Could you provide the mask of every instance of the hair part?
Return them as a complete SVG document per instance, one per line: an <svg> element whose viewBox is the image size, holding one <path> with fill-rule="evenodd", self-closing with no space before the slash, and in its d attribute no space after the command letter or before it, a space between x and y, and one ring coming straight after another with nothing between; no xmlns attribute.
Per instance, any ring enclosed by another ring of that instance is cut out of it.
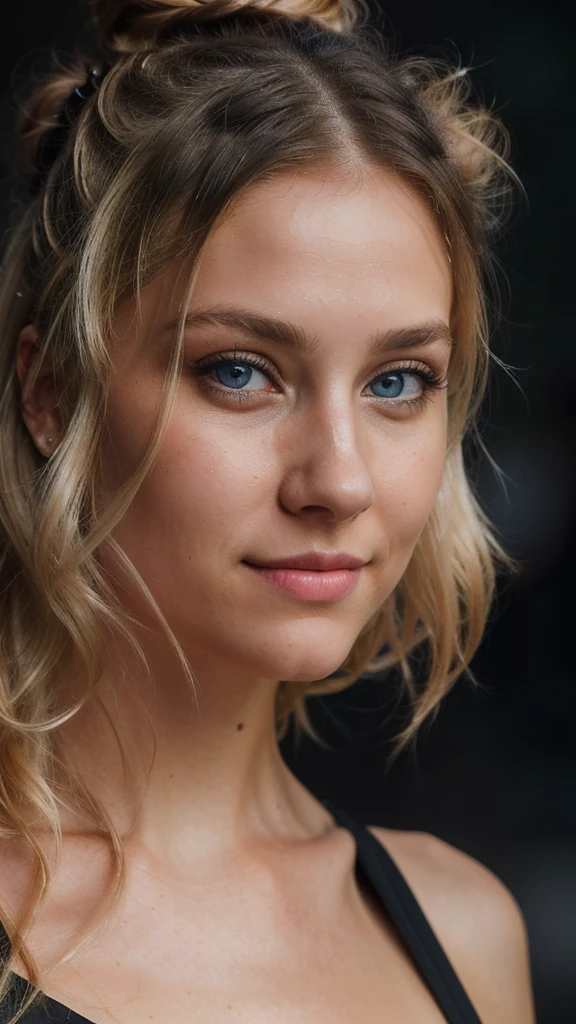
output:
<svg viewBox="0 0 576 1024"><path fill-rule="evenodd" d="M487 382L491 352L487 297L494 276L488 248L503 224L512 181L506 131L491 111L473 104L467 71L421 57L399 58L364 24L365 8L345 0L266 0L246 5L234 0L139 0L92 0L96 32L113 63L95 95L87 101L38 193L14 218L3 262L1 282L0 419L4 440L0 455L0 812L2 837L21 837L36 864L26 915L16 923L3 913L13 950L0 975L0 1003L10 984L10 964L20 955L34 987L15 1023L38 994L39 972L25 942L26 932L49 888L62 843L59 809L61 787L70 788L96 831L109 838L117 867L113 900L122 892L123 842L106 810L59 756L59 728L89 700L101 675L107 634L119 632L148 667L129 618L97 560L98 547L106 540L149 605L171 643L195 694L192 670L158 604L123 551L110 538L154 461L172 408L182 366L184 320L202 256L221 219L254 183L311 165L375 165L394 169L426 202L449 247L454 283L452 330L456 342L449 371L447 460L440 493L401 581L359 635L337 677L306 682L280 681L276 705L277 738L285 737L290 721L321 744L307 716L307 697L342 691L365 674L396 668L412 709L411 719L396 738L395 755L406 746L463 672L473 679L468 666L482 638L494 594L497 569L517 567L499 543L468 482L462 451L464 438L477 435L475 419ZM182 286L180 314L153 436L140 467L103 509L96 490L111 364L109 347L116 310L178 259L189 276ZM66 435L49 461L35 450L22 419L14 356L19 332L30 321L38 326L41 341L38 368L49 364L60 384ZM38 149L73 88L86 80L86 60L79 56L36 87L23 106L15 161L24 182L34 179ZM73 664L84 694L74 707L60 707L55 679ZM424 650L427 656L426 684L417 686L413 670ZM53 859L39 837L43 831L53 837Z"/></svg>

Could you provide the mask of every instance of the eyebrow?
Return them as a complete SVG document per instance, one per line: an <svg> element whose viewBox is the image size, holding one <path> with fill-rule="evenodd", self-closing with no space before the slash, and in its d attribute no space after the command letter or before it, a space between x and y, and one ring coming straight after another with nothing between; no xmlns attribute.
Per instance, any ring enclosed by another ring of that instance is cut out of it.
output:
<svg viewBox="0 0 576 1024"><path fill-rule="evenodd" d="M304 354L312 354L318 349L318 341L308 336L302 328L288 321L262 315L245 309L220 305L200 308L186 315L184 327L185 331L205 326L223 326L247 333L266 341L271 341ZM449 326L441 318L429 318L420 323L375 332L370 336L368 355L373 357L384 351L404 350L431 344L435 342L442 342L451 349L454 343ZM162 334L173 333L178 325L179 318L174 318L162 326Z"/></svg>

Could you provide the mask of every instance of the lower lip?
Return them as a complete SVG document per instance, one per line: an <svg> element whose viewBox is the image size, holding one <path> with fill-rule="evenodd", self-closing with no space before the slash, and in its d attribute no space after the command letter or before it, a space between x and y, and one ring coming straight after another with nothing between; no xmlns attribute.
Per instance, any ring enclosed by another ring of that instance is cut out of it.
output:
<svg viewBox="0 0 576 1024"><path fill-rule="evenodd" d="M317 571L288 568L276 569L270 569L252 565L247 562L245 564L273 586L298 598L314 601L326 601L344 598L353 591L358 582L361 569L341 569L329 571Z"/></svg>

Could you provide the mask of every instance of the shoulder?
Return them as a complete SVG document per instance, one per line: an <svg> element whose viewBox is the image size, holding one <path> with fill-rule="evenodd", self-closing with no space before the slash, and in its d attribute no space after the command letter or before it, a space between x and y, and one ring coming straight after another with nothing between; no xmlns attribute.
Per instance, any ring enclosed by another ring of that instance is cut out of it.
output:
<svg viewBox="0 0 576 1024"><path fill-rule="evenodd" d="M422 832L409 832L370 826L369 830L389 852L408 883L481 1018L492 1024L535 1024L531 982L528 937L523 915L512 893L498 877L477 860L435 836Z"/></svg>
<svg viewBox="0 0 576 1024"><path fill-rule="evenodd" d="M84 930L95 918L109 892L112 860L109 845L102 836L65 835L59 857L56 858L52 836L41 836L41 845L47 858L50 869L48 888L41 904L41 910L32 922L26 935L26 943L43 971L48 968L53 960L65 955L69 947L81 939ZM0 929L4 929L3 918L18 923L36 903L33 894L34 878L37 866L30 844L20 836L0 839ZM27 965L18 958L13 966L21 974L27 975Z"/></svg>

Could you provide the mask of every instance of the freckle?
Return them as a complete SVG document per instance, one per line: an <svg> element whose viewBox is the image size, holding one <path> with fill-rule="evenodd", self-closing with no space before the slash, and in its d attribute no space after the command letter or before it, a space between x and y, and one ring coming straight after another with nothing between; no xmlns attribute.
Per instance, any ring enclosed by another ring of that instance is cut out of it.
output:
<svg viewBox="0 0 576 1024"><path fill-rule="evenodd" d="M160 898L164 898L164 894L160 894Z"/></svg>
<svg viewBox="0 0 576 1024"><path fill-rule="evenodd" d="M227 1004L226 1009L232 1009L232 1008L231 1004Z"/></svg>
<svg viewBox="0 0 576 1024"><path fill-rule="evenodd" d="M190 989L189 991L188 989L186 994L190 995L191 993Z"/></svg>
<svg viewBox="0 0 576 1024"><path fill-rule="evenodd" d="M241 721L237 726L237 731L239 731L243 729L244 727L244 725Z"/></svg>
<svg viewBox="0 0 576 1024"><path fill-rule="evenodd" d="M173 774L170 774L169 777L169 779L173 779Z"/></svg>
<svg viewBox="0 0 576 1024"><path fill-rule="evenodd" d="M153 912L155 909L155 907L150 907L150 908Z"/></svg>
<svg viewBox="0 0 576 1024"><path fill-rule="evenodd" d="M115 962L117 966L120 966L120 962L118 961Z"/></svg>

